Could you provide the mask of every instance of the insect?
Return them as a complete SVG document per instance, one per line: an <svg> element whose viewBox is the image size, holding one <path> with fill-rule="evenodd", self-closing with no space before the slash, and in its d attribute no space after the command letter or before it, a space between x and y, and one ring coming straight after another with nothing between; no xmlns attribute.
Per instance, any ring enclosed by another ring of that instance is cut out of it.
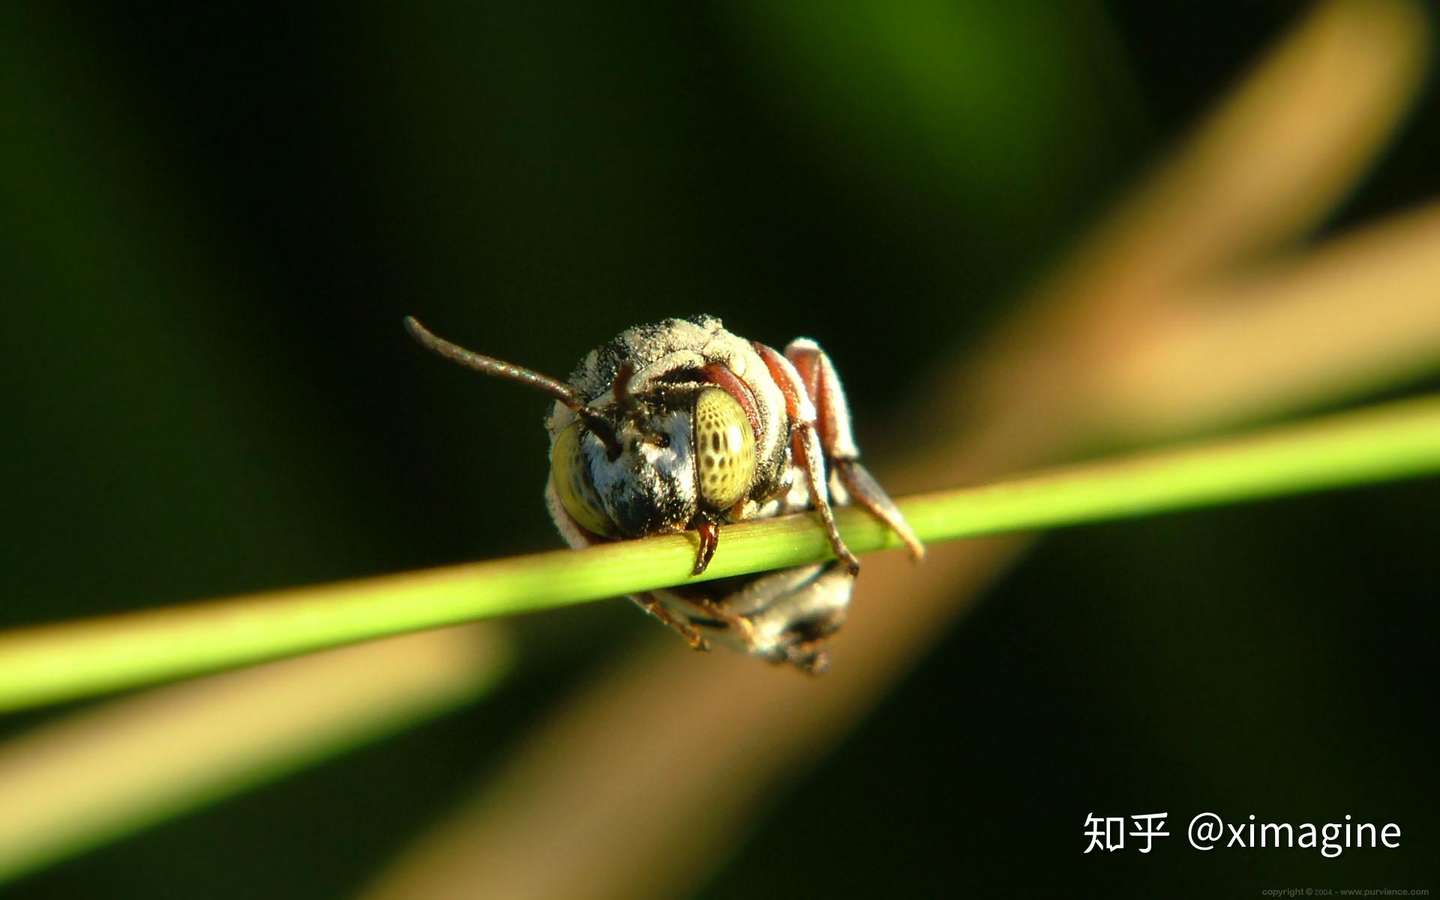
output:
<svg viewBox="0 0 1440 900"><path fill-rule="evenodd" d="M859 564L835 528L832 506L859 503L895 532L918 560L924 549L894 503L859 461L844 393L831 361L813 340L799 338L781 352L726 331L719 319L705 315L632 327L585 356L566 382L462 348L434 335L412 317L404 323L421 345L465 367L541 389L555 399L546 423L550 439L550 473L544 496L561 535L575 548L612 540L694 529L700 538L693 572L703 573L715 552L724 524L812 509L820 515L836 559L771 573L680 586L635 595L630 599L702 650L714 641L774 662L787 662L814 674L827 667L826 638L843 625Z"/></svg>

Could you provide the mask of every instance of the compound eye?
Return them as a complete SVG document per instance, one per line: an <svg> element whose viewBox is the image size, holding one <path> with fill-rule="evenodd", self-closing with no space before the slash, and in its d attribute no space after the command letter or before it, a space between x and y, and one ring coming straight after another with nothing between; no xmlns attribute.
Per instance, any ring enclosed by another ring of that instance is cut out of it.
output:
<svg viewBox="0 0 1440 900"><path fill-rule="evenodd" d="M746 497L753 484L757 467L755 438L749 419L740 403L722 389L706 388L700 393L695 407L694 422L697 473L701 496L706 505L716 510L727 509Z"/></svg>
<svg viewBox="0 0 1440 900"><path fill-rule="evenodd" d="M614 534L614 527L604 510L599 497L591 483L589 469L581 452L581 431L579 422L574 422L566 427L555 440L551 449L551 482L566 512L584 529L596 534L609 536Z"/></svg>

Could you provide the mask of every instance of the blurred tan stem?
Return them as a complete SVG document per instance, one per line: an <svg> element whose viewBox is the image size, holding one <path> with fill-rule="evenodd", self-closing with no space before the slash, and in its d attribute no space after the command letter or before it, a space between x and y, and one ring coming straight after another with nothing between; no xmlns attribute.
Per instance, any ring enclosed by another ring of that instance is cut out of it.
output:
<svg viewBox="0 0 1440 900"><path fill-rule="evenodd" d="M1379 388L1432 371L1440 338L1440 205L1433 204L1327 243L1305 257L1228 279L1217 279L1168 303L1146 318L1146 338L1100 361L1090 371L1098 403L1092 408L1104 427L1134 440L1207 428L1326 402Z"/></svg>
<svg viewBox="0 0 1440 900"><path fill-rule="evenodd" d="M958 426L944 445L928 448L927 458L945 458L947 448L979 437L1002 447L1011 440L1065 442L1082 434L1134 426L1131 412L1110 423L1089 415L1090 404L1108 405L1113 392L1130 393L1138 386L1107 377L1114 358L1149 353L1156 338L1167 338L1177 310L1189 310L1193 294L1214 279L1232 280L1249 264L1298 241L1350 191L1411 107L1429 64L1431 21L1421 5L1407 0L1340 0L1321 4L1272 50L1171 156L1041 284L973 362L942 373L926 416L948 418ZM1423 253L1405 256L1411 271L1426 265ZM1181 403L1164 425L1191 415ZM1131 436L1163 434L1153 428ZM1238 356L1238 368L1255 357ZM1214 420L1214 397L1206 421ZM1097 371L1102 383L1088 384Z"/></svg>
<svg viewBox="0 0 1440 900"><path fill-rule="evenodd" d="M1353 184L1396 124L1420 79L1429 35L1425 13L1413 2L1342 2L1326 3L1297 27L1141 192L1087 242L970 367L942 376L920 422L945 412L958 428L891 479L898 490L977 479L1051 460L1093 440L1194 429L1261 412L1272 414L1415 373L1440 358L1425 304L1435 302L1427 269L1440 254L1440 238L1420 224L1289 269L1243 282L1235 268L1304 235ZM816 681L729 654L700 658L667 644L628 659L541 727L483 796L382 873L367 897L633 898L670 896L692 890L747 821L771 803L771 791L853 725L1023 548L1017 540L988 540L936 547L924 566L913 568L894 553L868 559L849 624L835 642L835 667ZM1357 342L1308 340L1290 363L1277 365L1277 341L1339 328L1346 311L1367 323ZM1192 339L1225 374L1200 390L1181 390L1196 370L1180 349ZM1259 404L1251 398L1256 380L1278 379ZM1194 331L1173 316L1213 317ZM1222 283L1227 296L1198 294Z"/></svg>
<svg viewBox="0 0 1440 900"><path fill-rule="evenodd" d="M1115 316L1119 308L1149 310L1177 285L1197 282L1288 244L1315 227L1351 189L1388 140L1410 105L1427 66L1430 36L1427 15L1418 4L1404 0L1343 0L1321 4L1268 54L1119 211L1099 229L1055 284L1062 303L1088 319L1103 310Z"/></svg>
<svg viewBox="0 0 1440 900"><path fill-rule="evenodd" d="M339 649L146 692L75 714L0 745L0 882L166 818L272 779L472 700L499 677L509 660L508 646L495 626L466 626Z"/></svg>

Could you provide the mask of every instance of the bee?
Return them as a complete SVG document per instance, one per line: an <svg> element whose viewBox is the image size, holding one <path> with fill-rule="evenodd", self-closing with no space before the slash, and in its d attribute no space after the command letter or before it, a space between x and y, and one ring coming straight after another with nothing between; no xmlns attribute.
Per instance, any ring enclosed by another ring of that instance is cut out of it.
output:
<svg viewBox="0 0 1440 900"><path fill-rule="evenodd" d="M404 324L421 345L464 367L541 389L555 400L545 424L550 440L546 505L560 533L572 547L693 529L699 536L693 573L704 572L716 550L724 524L813 510L823 523L836 559L824 563L645 592L630 599L701 650L713 642L815 674L827 667L826 639L843 625L859 564L837 531L831 508L858 502L900 537L917 560L924 549L892 500L860 463L844 392L831 360L812 339L796 338L782 352L728 332L717 317L703 315L631 327L584 357L566 382L462 348L434 335L412 317Z"/></svg>

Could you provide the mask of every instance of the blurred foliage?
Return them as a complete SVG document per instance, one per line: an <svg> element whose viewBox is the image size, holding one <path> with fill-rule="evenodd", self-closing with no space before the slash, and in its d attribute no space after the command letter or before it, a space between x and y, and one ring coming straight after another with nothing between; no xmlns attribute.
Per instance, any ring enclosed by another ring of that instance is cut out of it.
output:
<svg viewBox="0 0 1440 900"><path fill-rule="evenodd" d="M545 7L444 3L262 10L242 4L12 7L0 13L0 209L6 435L0 449L8 528L0 543L0 627L554 546L540 500L545 444L536 397L438 364L407 343L399 319L412 311L461 342L559 375L601 339L634 322L703 309L770 343L811 334L835 356L870 445L888 407L1005 313L1004 300L1036 277L1122 182L1149 163L1297 10L1293 3L863 4L748 4ZM1409 484L1069 533L1052 540L926 663L859 734L783 798L705 895L1077 892L1170 893L1180 881L1230 893L1299 884L1408 887L1434 884L1433 715L1437 487ZM12 896L332 897L348 891L477 776L549 701L651 625L618 602L531 621L522 672L487 705L26 880ZM1247 815L1402 822L1404 850L1350 854L1325 865L1303 851L1203 856L1173 841L1153 858L1082 856L1083 815L1160 810ZM1440 118L1419 114L1340 219L1371 217L1437 195Z"/></svg>

